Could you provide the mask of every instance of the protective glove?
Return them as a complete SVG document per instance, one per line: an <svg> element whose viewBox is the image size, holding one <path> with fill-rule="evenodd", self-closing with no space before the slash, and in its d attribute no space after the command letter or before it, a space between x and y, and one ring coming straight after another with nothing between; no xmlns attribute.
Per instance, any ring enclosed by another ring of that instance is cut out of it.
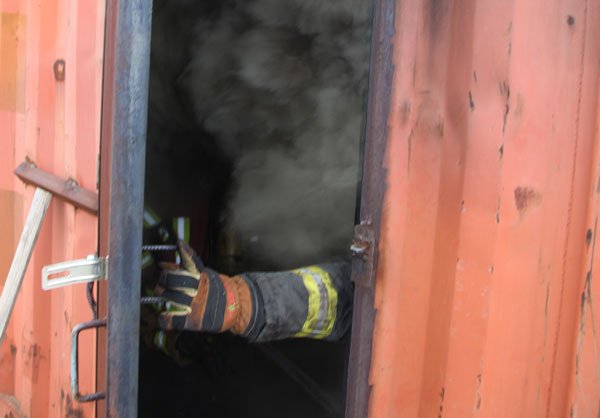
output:
<svg viewBox="0 0 600 418"><path fill-rule="evenodd" d="M181 240L177 243L181 262L180 266L163 263L158 286L155 293L166 301L166 311L159 315L159 324L165 331L169 329L213 332L222 332L227 331L253 339L258 333L264 322L264 312L259 290L253 282L241 276L230 277L205 268L200 258L190 246Z"/></svg>
<svg viewBox="0 0 600 418"><path fill-rule="evenodd" d="M162 329L190 330L210 332L221 332L228 331L245 337L252 341L269 341L293 337L302 337L333 340L341 339L349 328L351 318L353 287L350 278L350 264L348 259L342 259L332 262L289 271L273 272L253 272L231 277L216 272L205 267L196 253L181 240L178 244L181 266L163 264L158 287L155 293L166 301L166 311L160 314L159 323Z"/></svg>

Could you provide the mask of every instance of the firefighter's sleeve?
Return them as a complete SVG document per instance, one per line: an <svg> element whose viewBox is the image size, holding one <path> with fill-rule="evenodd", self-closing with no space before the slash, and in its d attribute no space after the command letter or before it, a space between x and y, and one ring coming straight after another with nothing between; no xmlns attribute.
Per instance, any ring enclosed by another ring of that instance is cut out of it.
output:
<svg viewBox="0 0 600 418"><path fill-rule="evenodd" d="M281 272L254 272L232 277L226 276L204 267L195 252L183 242L178 242L182 263L178 269L166 269L161 273L160 286L157 292L166 301L167 311L160 315L159 321L163 329L171 329L212 332L228 331L245 337L252 341L262 342L295 337L301 337L331 340L340 339L348 330L351 318L353 287L350 280L350 261L343 259L328 263Z"/></svg>

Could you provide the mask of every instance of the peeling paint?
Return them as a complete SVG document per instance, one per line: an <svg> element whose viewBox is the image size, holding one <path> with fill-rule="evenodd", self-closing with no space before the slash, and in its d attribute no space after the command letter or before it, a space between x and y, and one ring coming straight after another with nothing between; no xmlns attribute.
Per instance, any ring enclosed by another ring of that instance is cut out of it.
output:
<svg viewBox="0 0 600 418"><path fill-rule="evenodd" d="M504 135L508 116L510 108L509 109L509 104L506 104L505 106L505 110L503 116L502 134Z"/></svg>
<svg viewBox="0 0 600 418"><path fill-rule="evenodd" d="M586 241L591 241L592 248L589 263L589 269L586 274L584 285L581 294L580 308L581 310L579 328L577 338L577 344L575 360L575 380L577 388L580 388L581 384L580 366L581 352L587 331L587 317L589 312L590 318L590 322L593 338L592 342L594 347L596 375L600 377L600 365L598 361L598 352L593 303L591 288L592 282L595 251L598 217L596 217L594 224L593 233L589 228L586 237Z"/></svg>
<svg viewBox="0 0 600 418"><path fill-rule="evenodd" d="M478 373L477 378L476 401L474 407L473 412L475 416L478 416L480 408L481 408L482 400L481 393L482 379L482 375Z"/></svg>

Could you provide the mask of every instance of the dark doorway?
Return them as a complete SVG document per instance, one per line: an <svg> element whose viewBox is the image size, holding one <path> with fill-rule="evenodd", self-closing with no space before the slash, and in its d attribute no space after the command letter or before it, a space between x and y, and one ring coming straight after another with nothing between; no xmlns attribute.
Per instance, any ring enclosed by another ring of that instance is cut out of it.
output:
<svg viewBox="0 0 600 418"><path fill-rule="evenodd" d="M363 136L370 51L371 0L339 0L327 2L288 0L219 1L155 0L153 13L145 190L145 202L167 225L175 216L189 218L189 240L206 265L228 275L249 271L282 270L320 262L348 253L353 237L362 164L361 143ZM261 344L248 344L244 339L227 334L184 333L181 345L186 347L184 358L173 358L156 349L141 336L139 374L139 417L158 417L340 417L344 415L349 339L333 343L307 339L291 339ZM142 307L142 335L144 331L144 315L152 315L152 306ZM146 233L145 243L159 244L157 237ZM158 256L172 259L173 253Z"/></svg>

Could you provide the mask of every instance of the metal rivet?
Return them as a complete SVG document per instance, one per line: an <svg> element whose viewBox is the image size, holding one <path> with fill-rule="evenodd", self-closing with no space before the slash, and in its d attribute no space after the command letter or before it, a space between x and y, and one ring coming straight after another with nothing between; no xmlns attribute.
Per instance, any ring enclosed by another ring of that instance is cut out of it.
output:
<svg viewBox="0 0 600 418"><path fill-rule="evenodd" d="M53 67L54 71L54 76L56 81L64 81L65 77L65 60L61 59L57 60L56 60Z"/></svg>

